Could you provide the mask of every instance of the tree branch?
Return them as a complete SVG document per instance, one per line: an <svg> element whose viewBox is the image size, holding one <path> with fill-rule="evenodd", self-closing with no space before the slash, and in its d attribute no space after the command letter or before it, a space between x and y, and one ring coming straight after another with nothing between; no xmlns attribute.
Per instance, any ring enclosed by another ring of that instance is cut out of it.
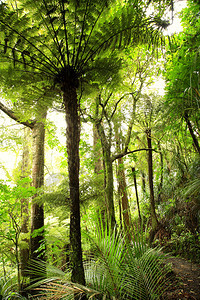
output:
<svg viewBox="0 0 200 300"><path fill-rule="evenodd" d="M144 148L141 149L139 149L131 151L125 151L121 153L119 153L115 155L114 154L111 158L112 162L116 160L117 159L121 158L129 154L130 154L141 151L147 151L151 150L156 152L160 152L154 149Z"/></svg>
<svg viewBox="0 0 200 300"><path fill-rule="evenodd" d="M20 119L16 116L12 110L8 109L5 105L0 102L0 110L2 111L12 119L21 124L32 129L33 129L34 126L36 122L35 120L24 121L20 121Z"/></svg>

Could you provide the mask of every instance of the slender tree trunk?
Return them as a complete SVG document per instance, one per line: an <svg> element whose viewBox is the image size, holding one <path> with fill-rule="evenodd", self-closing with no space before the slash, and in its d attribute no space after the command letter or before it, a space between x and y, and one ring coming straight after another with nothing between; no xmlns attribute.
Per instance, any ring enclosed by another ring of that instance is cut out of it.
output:
<svg viewBox="0 0 200 300"><path fill-rule="evenodd" d="M102 152L101 142L99 136L98 131L95 125L93 125L93 142L94 160L94 172L99 176L102 172L103 171L105 172L104 168L104 164L102 158L103 155ZM101 223L103 227L105 230L106 210L106 196L104 196L104 202L103 200L100 204L99 202L98 212L100 217L100 225ZM105 187L105 182L106 182L104 177L104 189Z"/></svg>
<svg viewBox="0 0 200 300"><path fill-rule="evenodd" d="M106 190L106 197L107 205L108 213L107 211L109 223L111 227L113 230L116 224L115 216L114 203L113 192L114 188L113 177L113 166L111 158L111 154L110 151L105 151L105 148L104 151L104 159L105 163L106 179L106 187L105 192Z"/></svg>
<svg viewBox="0 0 200 300"><path fill-rule="evenodd" d="M163 164L164 166L163 157L163 153L161 151L160 143L159 141L158 146L160 153L160 171L161 169L160 173L161 171L160 176L160 180L158 188L158 201L157 199L158 204L160 204L162 199L162 195L163 183L163 175L164 169Z"/></svg>
<svg viewBox="0 0 200 300"><path fill-rule="evenodd" d="M122 208L123 224L124 229L125 233L129 240L131 240L130 230L131 228L131 223L130 210L127 192L126 177L125 178L124 165L123 158L119 158L118 161L118 174L117 178L118 180L119 190L121 201Z"/></svg>
<svg viewBox="0 0 200 300"><path fill-rule="evenodd" d="M147 141L148 147L148 173L149 181L150 199L151 218L152 226L152 234L150 238L150 242L152 242L155 234L158 227L158 221L155 209L155 200L154 196L153 177L153 167L152 152L151 133L151 129L147 129L146 132Z"/></svg>
<svg viewBox="0 0 200 300"><path fill-rule="evenodd" d="M119 184L118 185L118 200L119 214L120 228L120 230L123 230L123 223L122 210L121 191ZM117 168L116 172L117 174L118 170ZM116 167L118 168L118 166Z"/></svg>
<svg viewBox="0 0 200 300"><path fill-rule="evenodd" d="M145 174L142 170L140 173L141 173L142 186L142 190L143 194L146 194L146 185Z"/></svg>
<svg viewBox="0 0 200 300"><path fill-rule="evenodd" d="M39 259L45 261L45 257L44 240L44 209L43 204L39 204L33 200L37 195L32 199L31 212L31 230L30 249L31 253L30 254L31 259ZM35 124L32 132L33 136L33 159L32 174L33 186L36 188L41 188L44 184L44 150L45 130L44 121L40 121ZM36 276L31 275L31 280L37 280ZM43 119L46 119L46 111L43 115Z"/></svg>
<svg viewBox="0 0 200 300"><path fill-rule="evenodd" d="M29 230L29 200L27 199L21 199L21 236L22 234L21 240L23 245L20 250L20 274L22 278L27 276L27 275L26 271L29 259L29 240L27 234L28 236ZM30 135L31 133L29 128L24 128L24 140L23 145L22 166L22 172L21 177L24 178L29 176L30 174L30 164L29 145Z"/></svg>
<svg viewBox="0 0 200 300"><path fill-rule="evenodd" d="M94 159L94 172L97 174L101 173L101 172L103 169L102 156L102 152L101 145L97 129L94 124L93 126L93 143Z"/></svg>
<svg viewBox="0 0 200 300"><path fill-rule="evenodd" d="M69 178L70 200L70 236L71 256L72 274L71 278L73 282L76 282L85 285L85 279L82 258L81 236L80 217L80 208L79 185L79 173L80 163L79 152L80 130L80 125L79 106L77 96L76 88L71 87L67 86L64 90L63 96L63 100L65 108L67 128L66 132L67 140L68 166Z"/></svg>
<svg viewBox="0 0 200 300"><path fill-rule="evenodd" d="M129 240L131 239L130 231L131 227L131 223L130 210L127 192L126 178L124 170L124 162L122 157L117 160L118 169L117 176L119 191L119 195L121 199L122 211L123 221L123 225L125 233ZM121 150L120 144L121 144L120 140L119 127L120 127L117 121L116 122L114 126L116 143L116 148L118 154L119 152L120 154Z"/></svg>
<svg viewBox="0 0 200 300"><path fill-rule="evenodd" d="M107 213L109 225L111 226L111 229L114 229L116 223L114 205L113 189L114 191L113 176L113 166L111 156L111 148L110 141L108 142L106 137L105 134L103 126L98 121L96 124L99 136L101 140L102 149L103 153L104 164L105 174L104 172L105 179L105 183L106 203Z"/></svg>
<svg viewBox="0 0 200 300"><path fill-rule="evenodd" d="M195 134L191 123L189 119L188 113L186 112L185 111L184 117L187 125L189 129L189 131L193 140L195 150L197 151L200 156L200 148L197 138Z"/></svg>
<svg viewBox="0 0 200 300"><path fill-rule="evenodd" d="M132 171L134 180L134 184L136 196L136 200L138 211L139 221L140 227L142 223L142 221L140 209L139 200L137 188L137 184L136 177L135 169L133 166Z"/></svg>

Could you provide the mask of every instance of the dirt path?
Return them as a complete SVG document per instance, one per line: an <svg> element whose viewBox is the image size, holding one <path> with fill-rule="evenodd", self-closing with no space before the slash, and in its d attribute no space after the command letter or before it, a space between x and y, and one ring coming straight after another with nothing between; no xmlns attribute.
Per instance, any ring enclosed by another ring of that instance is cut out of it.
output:
<svg viewBox="0 0 200 300"><path fill-rule="evenodd" d="M194 264L185 260L185 259L173 257L167 259L167 263L170 263L172 266L172 270L174 274L173 278L171 281L171 285L168 292L165 294L165 298L163 298L167 300L170 299L176 300L174 299L183 299L200 300L200 265Z"/></svg>

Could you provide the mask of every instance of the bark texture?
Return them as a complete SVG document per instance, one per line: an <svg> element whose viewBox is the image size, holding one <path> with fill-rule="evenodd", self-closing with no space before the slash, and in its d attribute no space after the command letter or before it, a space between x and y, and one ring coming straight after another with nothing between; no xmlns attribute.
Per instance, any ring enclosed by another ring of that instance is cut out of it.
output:
<svg viewBox="0 0 200 300"><path fill-rule="evenodd" d="M85 279L82 258L81 236L80 217L80 207L79 184L79 171L80 165L79 152L80 130L80 125L79 106L77 96L76 88L68 86L63 90L63 100L65 108L67 128L66 130L67 142L68 164L69 179L70 199L70 239L71 253L70 257L72 268L72 272L71 281L79 283L85 285Z"/></svg>

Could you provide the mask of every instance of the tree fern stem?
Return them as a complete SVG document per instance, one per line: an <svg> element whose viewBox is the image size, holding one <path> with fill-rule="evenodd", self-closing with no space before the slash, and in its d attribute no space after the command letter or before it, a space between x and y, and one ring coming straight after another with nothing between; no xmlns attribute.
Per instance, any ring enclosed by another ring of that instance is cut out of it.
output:
<svg viewBox="0 0 200 300"><path fill-rule="evenodd" d="M70 239L71 253L72 275L72 281L85 285L85 279L83 266L82 259L81 236L80 219L80 208L79 185L79 169L80 165L79 152L80 130L79 106L78 104L76 88L68 85L64 87L63 95L63 99L65 108L66 116L67 129L66 130L67 142L68 164L69 179L70 199Z"/></svg>

